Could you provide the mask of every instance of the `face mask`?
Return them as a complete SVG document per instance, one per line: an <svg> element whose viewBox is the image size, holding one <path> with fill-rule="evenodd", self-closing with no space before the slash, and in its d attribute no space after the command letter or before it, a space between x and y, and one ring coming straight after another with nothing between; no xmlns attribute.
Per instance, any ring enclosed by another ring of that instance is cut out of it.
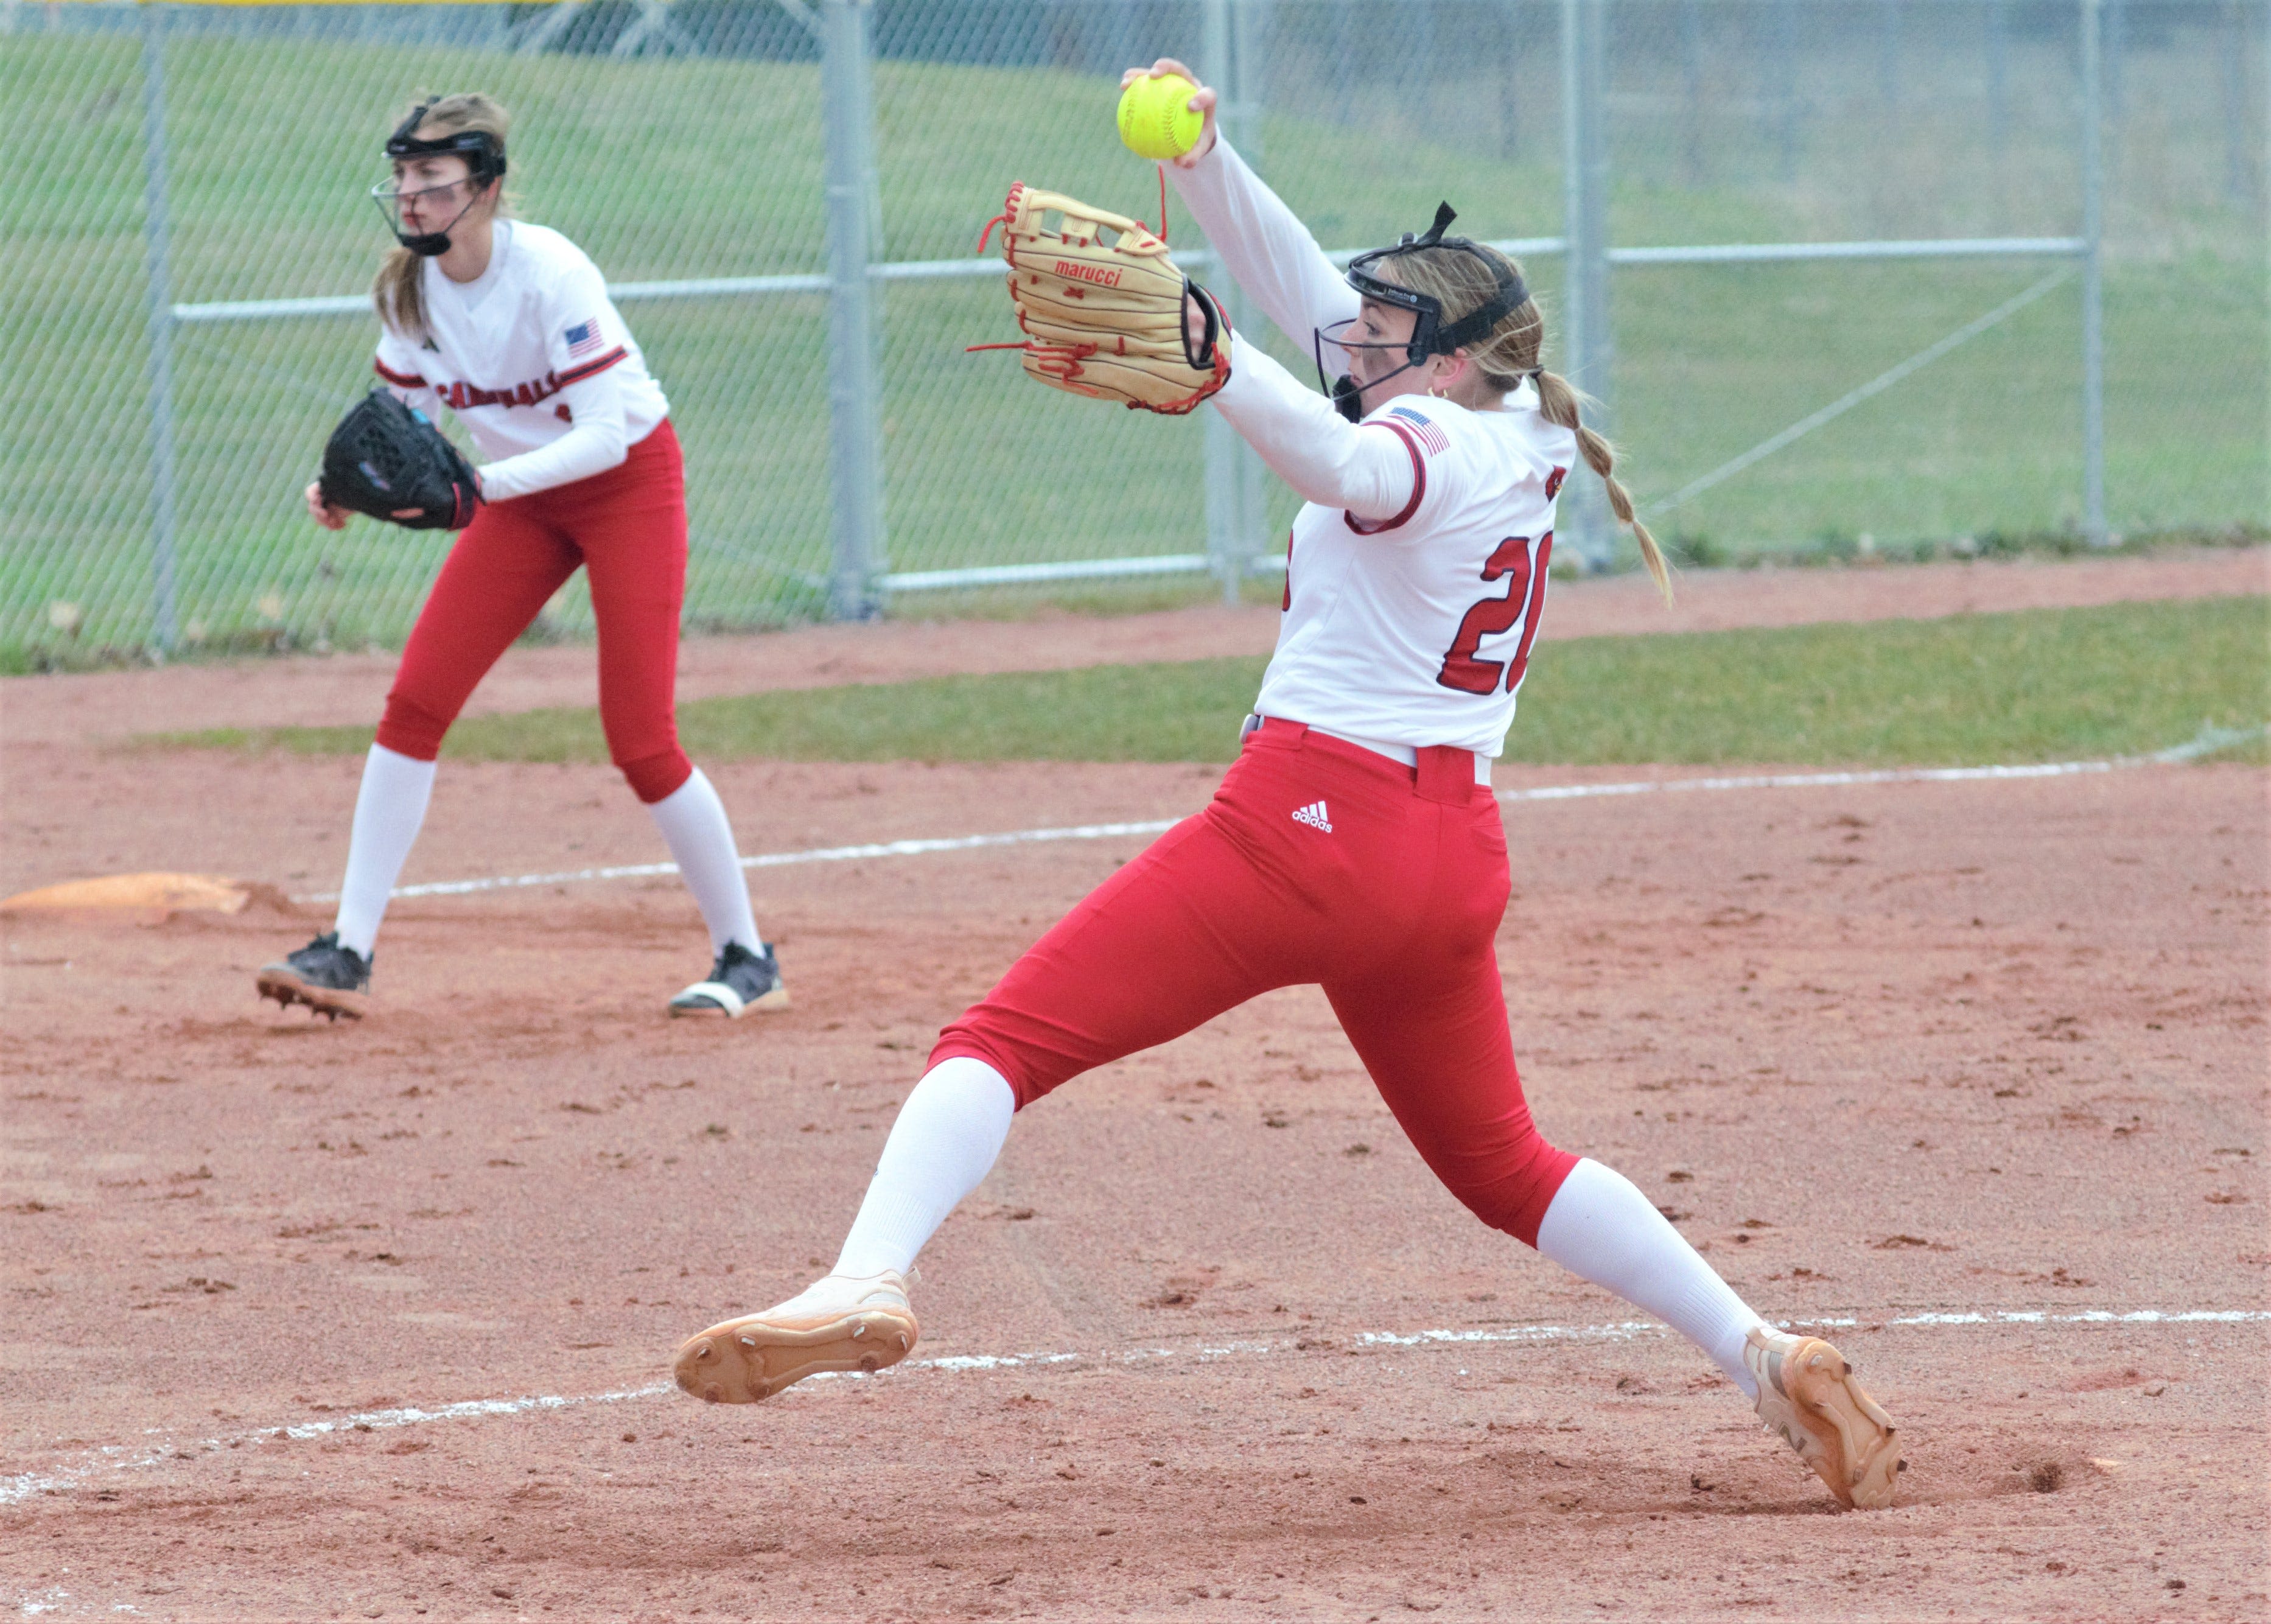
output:
<svg viewBox="0 0 2271 1624"><path fill-rule="evenodd" d="M451 184L465 184L468 189L468 198L454 216L438 230L423 233L408 233L402 228L401 194L392 183L380 183L373 188L371 194L398 242L409 251L422 257L436 257L447 252L451 242L449 233L475 205L483 188L480 183L471 181ZM447 191L450 186L425 189L428 191Z"/></svg>
<svg viewBox="0 0 2271 1624"><path fill-rule="evenodd" d="M1322 349L1329 341L1344 351L1364 348L1403 351L1406 363L1374 380L1372 388L1425 364L1433 354L1448 355L1487 333L1499 321L1529 298L1523 279L1493 265L1497 286L1490 301L1453 323L1443 323L1441 302L1374 274L1373 267L1397 254L1439 247L1480 254L1472 242L1442 235L1456 215L1448 204L1442 204L1428 232L1419 235L1406 234L1397 245L1360 255L1351 263L1345 279L1365 299L1413 313L1415 329L1408 342L1384 345L1351 344L1342 338L1353 321L1313 330L1313 348L1321 384L1342 415L1353 423L1363 421L1362 391L1346 373L1329 384Z"/></svg>
<svg viewBox="0 0 2271 1624"><path fill-rule="evenodd" d="M1337 336L1351 324L1341 323L1329 329L1313 329L1313 347L1321 384L1341 415L1352 423L1362 421L1365 413L1362 400L1364 388L1376 386L1424 364L1424 361L1410 361L1374 381L1373 385L1359 385L1351 375L1344 373L1329 384L1322 352L1328 341L1345 349L1380 348L1405 349L1404 345L1380 346L1345 343Z"/></svg>
<svg viewBox="0 0 2271 1624"><path fill-rule="evenodd" d="M425 258L446 254L450 245L450 231L464 219L490 184L504 177L507 166L502 142L486 130L470 130L431 140L420 139L413 133L439 99L427 101L406 117L385 144L386 157L398 160L414 157L449 154L463 156L468 165L468 200L440 230L424 233L404 233L400 221L400 194L396 183L380 183L371 193L398 242L409 251Z"/></svg>

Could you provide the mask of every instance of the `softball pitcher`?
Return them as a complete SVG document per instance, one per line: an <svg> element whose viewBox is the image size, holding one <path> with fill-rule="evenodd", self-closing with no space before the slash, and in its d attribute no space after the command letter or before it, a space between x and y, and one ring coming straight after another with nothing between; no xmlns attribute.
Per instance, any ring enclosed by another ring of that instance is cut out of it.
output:
<svg viewBox="0 0 2271 1624"><path fill-rule="evenodd" d="M331 1016L363 1013L376 937L396 879L424 820L443 737L484 674L579 566L586 569L598 630L599 711L613 759L654 819L707 923L715 962L710 974L669 1001L672 1014L737 1015L787 1002L774 951L758 935L727 815L713 786L680 749L674 716L674 674L688 550L681 457L666 400L590 257L558 232L505 217L507 113L487 95L458 93L421 102L384 143L393 175L373 190L399 246L387 256L374 291L382 325L375 367L386 389L429 418L444 405L464 423L484 458L472 513L431 591L407 644L363 771L335 927L257 975L260 995ZM314 522L336 531L347 521L317 482L306 492Z"/></svg>
<svg viewBox="0 0 2271 1624"><path fill-rule="evenodd" d="M994 1163L1014 1115L1079 1073L1173 1038L1270 988L1319 983L1381 1094L1429 1167L1479 1218L1667 1322L1704 1351L1847 1506L1888 1505L1901 1461L1892 1425L1827 1342L1779 1333L1736 1296L1638 1188L1608 1167L1553 1146L1534 1125L1517 1076L1493 942L1510 890L1507 838L1489 778L1509 726L1545 602L1556 493L1580 457L1604 480L1619 517L1634 519L1606 442L1580 424L1577 395L1540 363L1544 321L1512 260L1434 226L1337 272L1302 225L1214 133L1211 92L1200 91L1206 129L1173 172L1179 192L1230 272L1280 329L1317 356L1331 395L1314 393L1222 321L1211 298L1176 279L1148 229L1055 195L1013 190L1005 226L1028 371L1059 386L1178 411L1205 397L1307 502L1292 528L1284 616L1241 751L1209 806L1123 867L1027 952L986 999L946 1027L899 1115L834 1270L793 1300L700 1332L676 1356L678 1384L705 1400L748 1403L816 1371L877 1368L902 1359L918 1337L906 1285L918 1250ZM1121 383L1128 369L1170 378L1165 396ZM1664 579L1654 541L1634 523L1651 570ZM1165 279L1164 325L1144 290Z"/></svg>

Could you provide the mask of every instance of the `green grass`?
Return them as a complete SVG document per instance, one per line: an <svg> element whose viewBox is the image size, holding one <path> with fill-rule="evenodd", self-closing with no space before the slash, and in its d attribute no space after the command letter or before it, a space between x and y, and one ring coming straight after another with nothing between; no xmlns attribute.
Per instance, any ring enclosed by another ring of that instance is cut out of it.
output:
<svg viewBox="0 0 2271 1624"><path fill-rule="evenodd" d="M361 41L197 37L169 48L174 297L184 301L347 293L364 287L385 240L362 190L379 174L372 146L412 86L480 85L515 108L514 178L524 215L567 230L618 280L822 268L818 71L795 63L501 55ZM0 53L0 117L19 183L0 190L0 669L77 662L145 641L150 623L138 48L134 40L23 32ZM992 282L890 285L881 297L889 555L898 570L1198 549L1205 524L1200 423L1115 413L1025 384L1009 357L961 354L1009 325ZM2119 530L2271 521L2264 379L2271 372L2260 220L2219 202L2222 135L2184 57L2140 56L2108 288L2110 496ZM448 543L359 521L337 537L307 525L296 495L336 414L366 384L373 322L363 317L183 330L175 353L181 615L192 647L346 646L399 641ZM2069 287L1673 515L1658 529L1702 553L2061 531L2081 517L2076 293ZM1619 272L1614 287L1622 472L1645 504L1855 386L2027 286L2039 264L1917 263ZM687 617L696 627L763 626L818 615L828 555L825 301L803 297L629 306L688 446L693 548ZM1983 164L1978 134L1952 108L1883 126L1857 117L1813 127L1798 184L1767 176L1741 96L1713 114L1714 168L1682 175L1674 120L1620 111L1612 230L1627 243L2071 229L2068 125L2059 116L2019 130L2002 170ZM1450 196L1478 235L1546 235L1558 227L1560 192L1547 101L1524 99L1520 142L1508 139L1497 60L1441 47L1425 128L1405 101L1364 89L1340 123L1297 58L1317 41L1288 28L1280 99L1259 144L1271 179L1329 243L1379 242ZM1073 71L881 62L875 73L883 254L896 260L966 256L1011 178L1029 178L1148 214L1150 175L1117 146L1104 82ZM2050 52L2014 68L2059 94L2071 64ZM590 618L580 583L554 606L553 622L580 634ZM1559 265L1530 267L1551 312L1559 309ZM1538 46L1522 71L1550 78L1550 48Z"/></svg>
<svg viewBox="0 0 2271 1624"><path fill-rule="evenodd" d="M2271 765L2271 735L2260 735L2198 756L2196 760L2225 764Z"/></svg>
<svg viewBox="0 0 2271 1624"><path fill-rule="evenodd" d="M2031 761L2148 751L2191 740L2204 725L2251 727L2271 717L2271 600L2247 597L1943 619L1655 637L1587 638L1544 645L1534 665L1508 743L1508 760L1562 764L1839 764L1926 765ZM679 708L682 741L696 759L1221 762L1229 759L1265 661L1237 659L845 687L691 702ZM464 761L606 761L595 711L565 708L464 720L450 734L444 754ZM167 734L155 744L328 754L360 754L371 739L367 727L324 727Z"/></svg>

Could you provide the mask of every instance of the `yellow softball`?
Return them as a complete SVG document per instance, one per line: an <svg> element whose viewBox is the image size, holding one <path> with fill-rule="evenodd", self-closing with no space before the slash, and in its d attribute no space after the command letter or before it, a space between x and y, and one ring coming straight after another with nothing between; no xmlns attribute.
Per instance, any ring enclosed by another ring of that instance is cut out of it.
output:
<svg viewBox="0 0 2271 1624"><path fill-rule="evenodd" d="M1203 115L1189 110L1188 102L1197 88L1188 78L1172 74L1154 78L1148 75L1136 78L1124 91L1118 107L1118 129L1124 144L1140 157L1158 160L1173 160L1188 152L1197 141L1203 124Z"/></svg>

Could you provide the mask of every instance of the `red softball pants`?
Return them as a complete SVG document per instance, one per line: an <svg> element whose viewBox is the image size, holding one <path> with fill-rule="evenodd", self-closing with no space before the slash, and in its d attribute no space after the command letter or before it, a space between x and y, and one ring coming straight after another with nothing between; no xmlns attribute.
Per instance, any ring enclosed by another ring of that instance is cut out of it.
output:
<svg viewBox="0 0 2271 1624"><path fill-rule="evenodd" d="M376 736L379 745L429 762L480 681L580 564L586 569L598 633L599 712L612 759L644 803L661 801L685 783L693 768L677 742L674 682L688 554L681 449L666 418L614 469L560 487L480 508L447 559L408 640Z"/></svg>
<svg viewBox="0 0 2271 1624"><path fill-rule="evenodd" d="M1540 1219L1576 1158L1548 1144L1534 1126L1516 1072L1493 942L1511 889L1504 829L1491 790L1476 783L1466 752L1424 751L1418 771L1294 724L1270 721L1251 736L1205 811L1177 825L1091 894L1028 951L988 996L943 1031L930 1060L974 1056L1003 1074L1024 1107L1078 1073L1168 1040L1271 987L1319 983L1381 1095L1430 1168L1481 1220L1534 1246Z"/></svg>

